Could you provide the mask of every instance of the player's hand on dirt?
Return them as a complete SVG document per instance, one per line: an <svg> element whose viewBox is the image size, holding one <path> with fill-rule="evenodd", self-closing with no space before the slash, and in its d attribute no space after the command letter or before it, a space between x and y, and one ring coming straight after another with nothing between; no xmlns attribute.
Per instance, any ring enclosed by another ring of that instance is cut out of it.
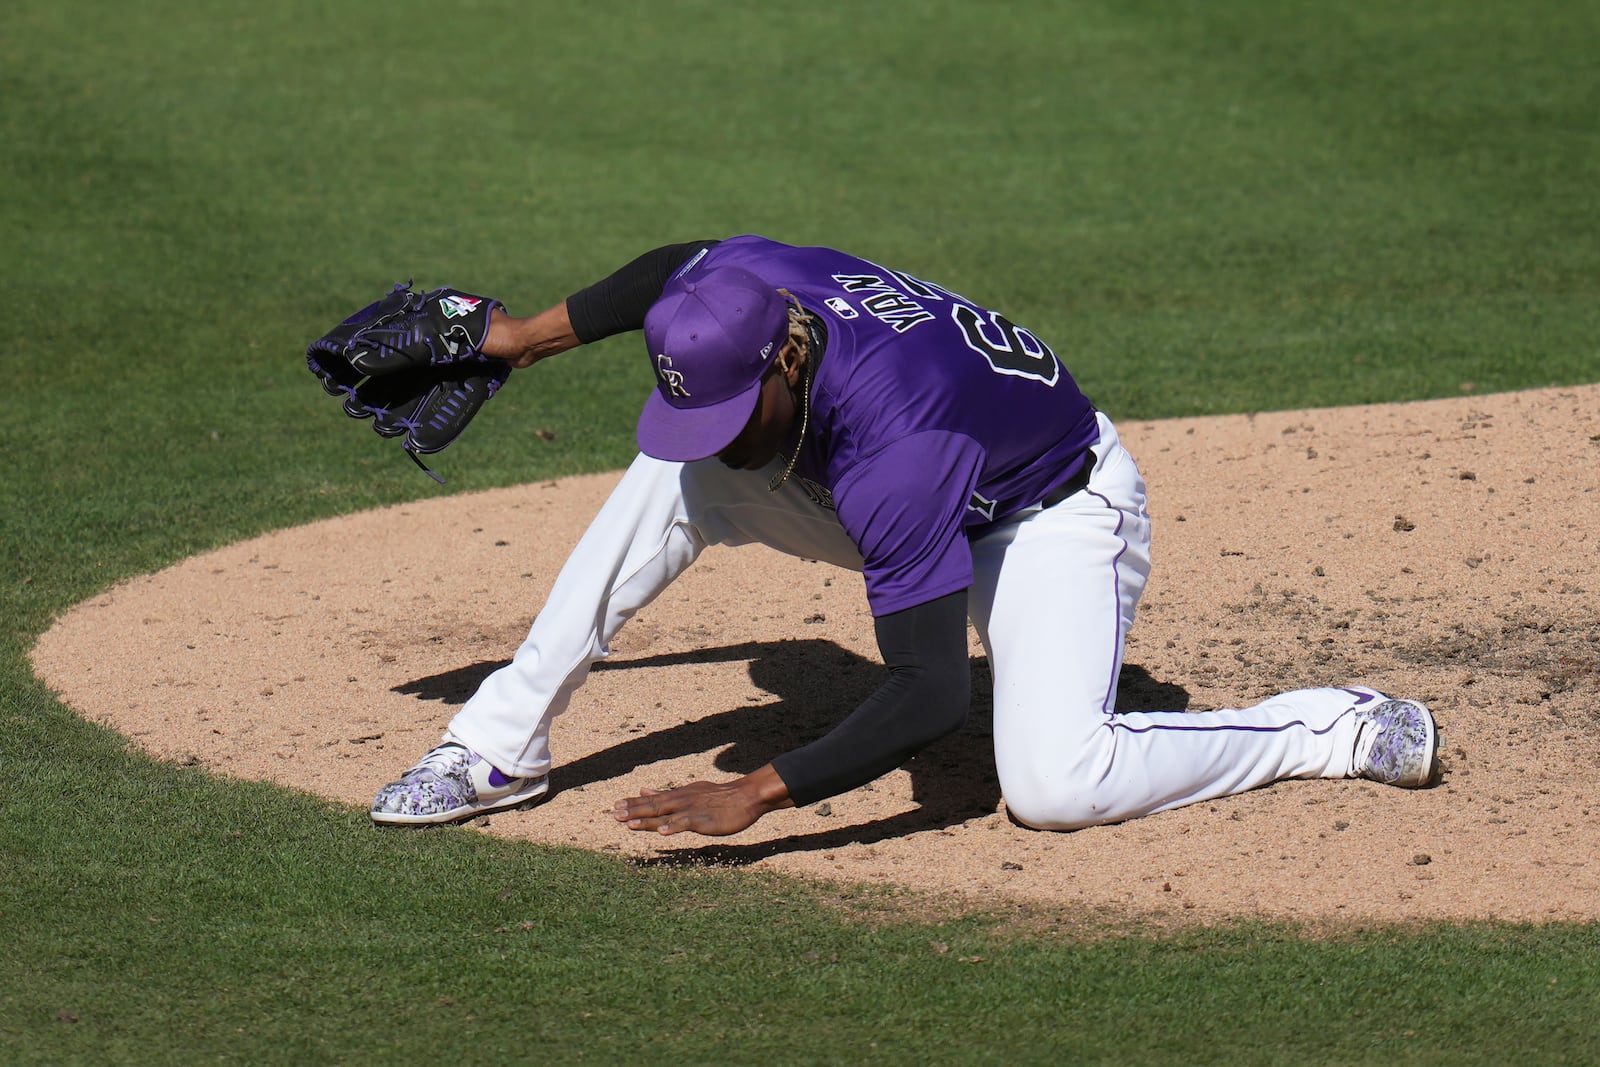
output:
<svg viewBox="0 0 1600 1067"><path fill-rule="evenodd" d="M786 787L770 764L751 774L732 782L718 783L699 781L665 791L643 789L640 796L620 800L614 805L613 816L631 829L668 834L690 831L709 836L727 836L746 829L769 811L792 806Z"/></svg>

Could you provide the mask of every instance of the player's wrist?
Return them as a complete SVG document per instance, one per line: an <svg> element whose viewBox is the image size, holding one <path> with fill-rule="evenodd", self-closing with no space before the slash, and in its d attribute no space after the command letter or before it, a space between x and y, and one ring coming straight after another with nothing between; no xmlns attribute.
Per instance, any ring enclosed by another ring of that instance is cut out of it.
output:
<svg viewBox="0 0 1600 1067"><path fill-rule="evenodd" d="M738 780L737 787L751 809L761 814L795 806L787 786L770 763Z"/></svg>
<svg viewBox="0 0 1600 1067"><path fill-rule="evenodd" d="M513 316L498 308L491 317L490 327L483 346L484 353L505 360L520 369L530 366L541 357L537 350L537 342L533 332L534 317L521 317Z"/></svg>
<svg viewBox="0 0 1600 1067"><path fill-rule="evenodd" d="M486 355L510 360L520 352L516 337L516 323L520 321L510 315L502 308L496 308L491 313L489 327L482 346L482 352Z"/></svg>
<svg viewBox="0 0 1600 1067"><path fill-rule="evenodd" d="M514 368L523 369L541 360L576 347L580 342L574 333L564 303L531 316L517 318L498 308L491 318L489 333L482 348L485 353L508 361Z"/></svg>

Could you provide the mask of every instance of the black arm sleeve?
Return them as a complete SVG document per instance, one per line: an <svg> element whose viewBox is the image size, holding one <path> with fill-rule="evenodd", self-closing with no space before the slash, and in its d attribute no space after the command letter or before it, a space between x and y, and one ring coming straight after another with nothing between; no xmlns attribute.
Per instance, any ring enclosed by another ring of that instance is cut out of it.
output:
<svg viewBox="0 0 1600 1067"><path fill-rule="evenodd" d="M966 594L964 590L875 620L877 639L890 677L836 728L817 741L777 757L772 764L785 783L796 806L802 806L865 784L897 767L927 745L962 726L969 712L971 687L966 634Z"/></svg>
<svg viewBox="0 0 1600 1067"><path fill-rule="evenodd" d="M647 311L659 298L667 282L675 271L697 253L716 244L714 239L680 244L666 245L645 253L604 279L567 297L567 309L574 332L580 342L587 344L616 334L641 329Z"/></svg>

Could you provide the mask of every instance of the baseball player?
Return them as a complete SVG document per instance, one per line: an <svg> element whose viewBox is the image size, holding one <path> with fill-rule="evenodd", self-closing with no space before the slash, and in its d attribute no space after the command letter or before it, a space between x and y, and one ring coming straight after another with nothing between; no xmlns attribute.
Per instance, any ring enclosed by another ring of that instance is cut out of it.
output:
<svg viewBox="0 0 1600 1067"><path fill-rule="evenodd" d="M552 763L548 730L624 623L688 568L707 545L757 543L861 572L886 673L881 686L830 732L733 781L703 782L618 800L614 818L635 831L733 835L774 809L813 803L872 781L964 723L970 698L967 624L974 626L992 665L995 762L1009 815L1031 828L1066 830L1132 818L1293 778L1365 778L1404 787L1424 786L1433 777L1438 733L1426 707L1360 686L1295 690L1237 711L1115 713L1122 649L1151 565L1145 484L1110 419L1087 400L1048 343L1003 315L946 288L829 248L792 246L749 235L659 247L544 312L520 319L489 301L481 353L515 369L617 333L642 329L656 386L637 423L638 456L573 551L512 662L488 677L450 723L440 745L376 795L371 818L385 824L446 823L531 803L547 793Z"/></svg>

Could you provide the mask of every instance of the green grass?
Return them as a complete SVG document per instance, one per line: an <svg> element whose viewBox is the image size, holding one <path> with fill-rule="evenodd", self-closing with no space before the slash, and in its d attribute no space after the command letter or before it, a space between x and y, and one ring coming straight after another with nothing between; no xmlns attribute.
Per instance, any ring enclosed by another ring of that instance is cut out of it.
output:
<svg viewBox="0 0 1600 1067"><path fill-rule="evenodd" d="M0 242L8 331L0 432L0 925L0 1063L411 1062L421 1058L686 1062L1600 1062L1594 926L1403 928L1317 941L1258 924L1172 934L962 918L937 926L901 901L726 872L680 873L451 831L392 835L318 799L148 761L62 707L30 676L25 653L56 614L115 581L267 529L439 492L393 449L338 415L301 366L304 343L396 279L475 288L533 312L657 243L742 232L841 246L992 302L1051 341L1099 403L1119 419L1393 400L1596 380L1600 329L1600 84L1592 76L1600 13L1585 3L930 3L916 7L586 3L145 3L15 0L0 35ZM622 465L648 381L631 338L520 375L439 464L455 492Z"/></svg>

